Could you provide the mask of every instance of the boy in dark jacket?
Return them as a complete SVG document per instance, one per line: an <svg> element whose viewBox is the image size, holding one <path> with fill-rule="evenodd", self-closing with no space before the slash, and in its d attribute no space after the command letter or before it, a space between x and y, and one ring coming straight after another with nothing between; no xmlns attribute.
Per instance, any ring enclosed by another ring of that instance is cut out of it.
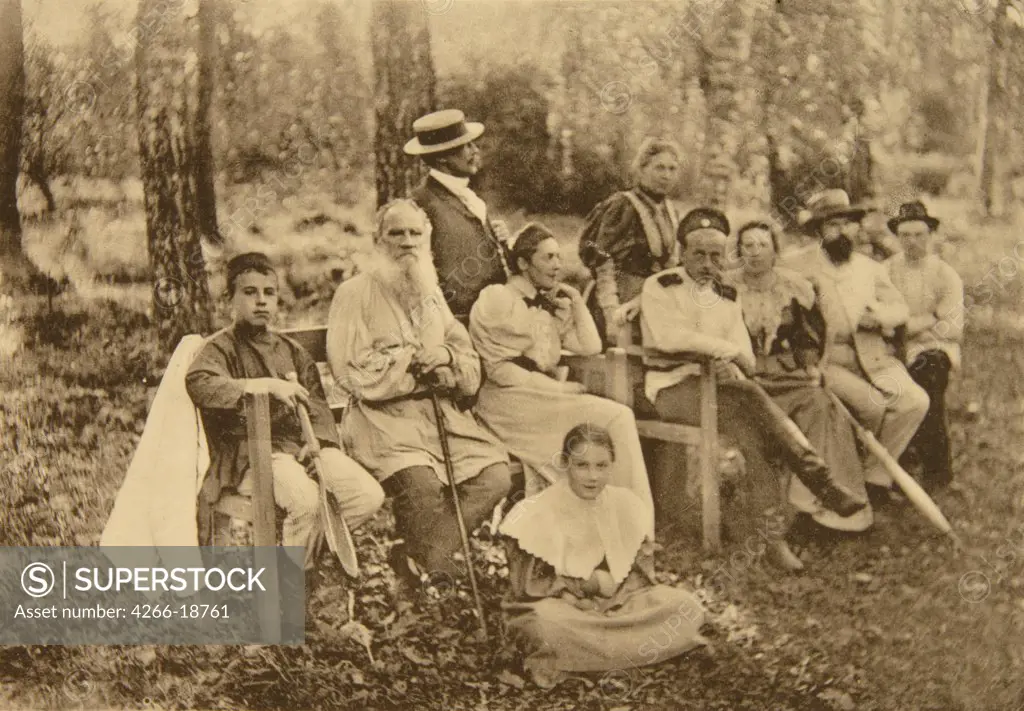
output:
<svg viewBox="0 0 1024 711"><path fill-rule="evenodd" d="M242 494L252 494L252 477L248 459L243 394L264 392L270 396L272 462L275 502L286 511L282 545L307 547L318 516L318 485L307 473L308 456L296 410L297 402L306 403L320 446L327 487L340 503L347 523L353 529L373 516L384 500L384 493L376 479L341 451L337 432L313 359L298 343L268 329L278 313L278 277L266 254L254 252L236 256L227 264L227 290L234 316L233 325L212 336L195 358L186 377L187 392L200 411L209 442L211 464L199 495L199 533L201 542L209 542L212 532L212 508L225 490L233 489Z"/></svg>

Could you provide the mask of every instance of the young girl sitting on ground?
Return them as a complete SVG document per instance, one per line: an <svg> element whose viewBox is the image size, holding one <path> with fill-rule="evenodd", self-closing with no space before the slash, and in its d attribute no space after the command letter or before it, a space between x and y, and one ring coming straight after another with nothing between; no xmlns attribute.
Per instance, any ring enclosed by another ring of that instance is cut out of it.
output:
<svg viewBox="0 0 1024 711"><path fill-rule="evenodd" d="M616 452L607 430L585 422L571 429L563 441L562 454L569 476L515 505L498 529L506 538L512 588L503 605L510 634L524 657L524 666L539 686L552 687L569 673L620 670L660 662L707 643L698 631L705 619L701 603L689 592L655 583L651 540L647 534L649 510L631 490L607 484Z"/></svg>

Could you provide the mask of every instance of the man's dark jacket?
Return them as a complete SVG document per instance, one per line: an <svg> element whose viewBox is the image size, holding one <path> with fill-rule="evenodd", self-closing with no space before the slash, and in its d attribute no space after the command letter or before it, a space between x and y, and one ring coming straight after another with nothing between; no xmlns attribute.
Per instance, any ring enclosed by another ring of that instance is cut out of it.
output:
<svg viewBox="0 0 1024 711"><path fill-rule="evenodd" d="M482 222L470 211L460 199L435 179L429 176L412 192L411 197L425 210L432 224L431 247L442 290L453 314L465 324L474 301L485 286L505 282L506 276L503 264L503 247L497 239L490 225Z"/></svg>

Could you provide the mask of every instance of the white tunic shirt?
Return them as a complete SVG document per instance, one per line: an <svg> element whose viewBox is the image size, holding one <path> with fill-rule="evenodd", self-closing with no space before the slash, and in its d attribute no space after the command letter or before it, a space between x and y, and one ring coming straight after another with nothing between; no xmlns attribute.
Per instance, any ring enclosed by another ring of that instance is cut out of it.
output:
<svg viewBox="0 0 1024 711"><path fill-rule="evenodd" d="M960 367L964 319L964 291L962 279L952 267L936 255L929 255L916 262L909 262L903 253L898 253L885 262L893 283L903 296L908 306L911 318L929 315L934 316L938 321L933 327L909 337L907 344L908 363L923 351L937 349L946 353L955 369Z"/></svg>
<svg viewBox="0 0 1024 711"><path fill-rule="evenodd" d="M687 275L683 267L674 267L646 279L641 295L641 323L644 347L667 353L707 353L711 349L723 345L739 350L739 359L753 368L755 360L750 339L734 289L711 284L701 286ZM653 403L659 391L700 373L700 364L690 363L666 371L648 370L645 376L645 395Z"/></svg>

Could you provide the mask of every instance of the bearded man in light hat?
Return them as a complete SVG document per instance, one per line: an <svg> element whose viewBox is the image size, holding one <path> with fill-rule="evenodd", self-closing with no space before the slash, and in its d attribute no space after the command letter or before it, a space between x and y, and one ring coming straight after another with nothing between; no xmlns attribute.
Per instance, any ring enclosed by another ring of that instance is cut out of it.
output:
<svg viewBox="0 0 1024 711"><path fill-rule="evenodd" d="M410 195L426 213L432 225L431 248L442 291L454 315L463 323L467 323L469 311L484 286L504 282L508 274L505 250L509 234L503 222L490 220L488 206L469 186L470 180L482 167L481 152L475 141L484 133L484 124L466 121L463 112L452 108L425 115L413 122L415 137L406 143L403 149L406 154L420 156L429 169L428 175Z"/></svg>
<svg viewBox="0 0 1024 711"><path fill-rule="evenodd" d="M812 195L807 204L810 216L803 228L818 241L788 255L783 266L798 272L811 281L819 295L829 337L823 358L825 383L850 409L857 418L876 434L881 444L896 458L902 454L924 418L929 406L929 396L910 376L902 363L892 356L886 338L894 335L896 329L906 325L909 317L907 304L882 264L855 250L859 224L866 211L852 206L845 190L829 189ZM894 484L883 464L876 460L866 467L865 482L888 490Z"/></svg>

